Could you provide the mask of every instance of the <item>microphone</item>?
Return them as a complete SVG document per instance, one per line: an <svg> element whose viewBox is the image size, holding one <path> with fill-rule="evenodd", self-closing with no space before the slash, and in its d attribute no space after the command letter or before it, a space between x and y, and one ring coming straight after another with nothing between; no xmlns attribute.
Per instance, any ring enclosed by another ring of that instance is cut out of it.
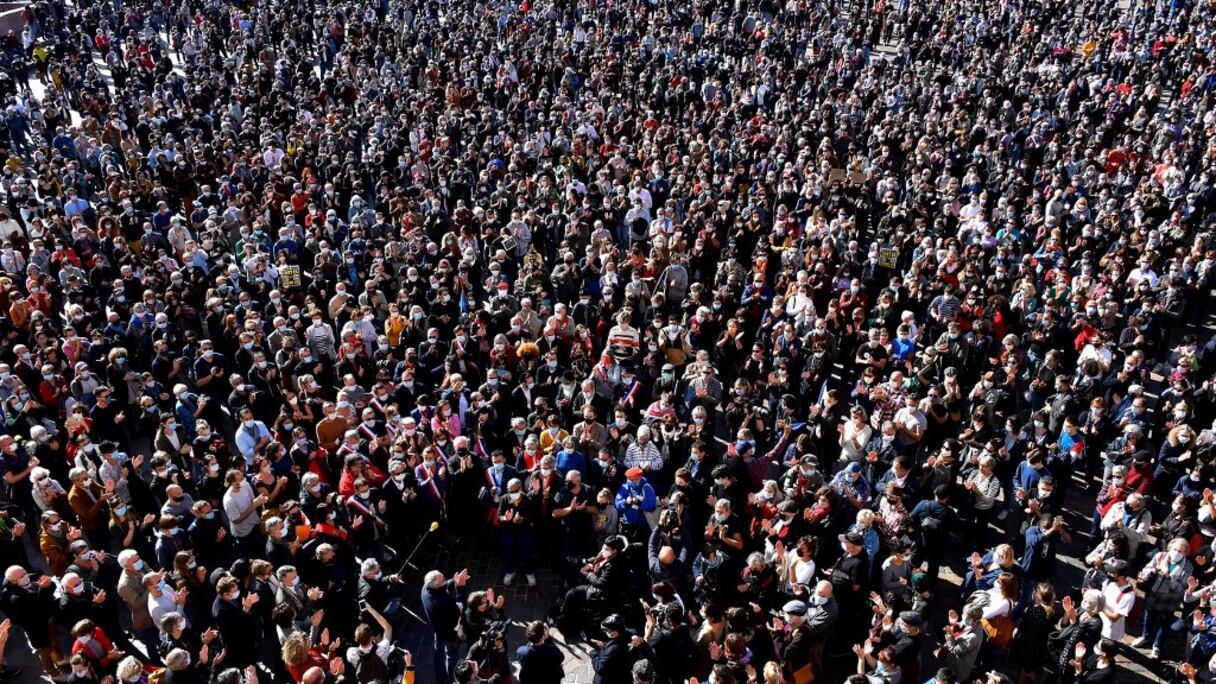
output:
<svg viewBox="0 0 1216 684"><path fill-rule="evenodd" d="M412 564L411 560L419 550L430 534L436 532L440 526L437 521L433 521L427 530L417 543L414 548L399 567L398 574L408 566L419 572L422 572L420 568Z"/></svg>

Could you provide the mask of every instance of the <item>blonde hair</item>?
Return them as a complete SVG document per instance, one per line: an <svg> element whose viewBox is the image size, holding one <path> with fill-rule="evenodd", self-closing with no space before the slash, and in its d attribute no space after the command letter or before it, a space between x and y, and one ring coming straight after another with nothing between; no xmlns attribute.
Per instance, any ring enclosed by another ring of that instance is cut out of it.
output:
<svg viewBox="0 0 1216 684"><path fill-rule="evenodd" d="M290 635L283 644L281 649L283 661L290 666L298 665L306 661L309 657L310 646L304 634L297 632Z"/></svg>
<svg viewBox="0 0 1216 684"><path fill-rule="evenodd" d="M774 661L768 661L765 665L763 671L764 684L781 684L782 680L782 673L780 665Z"/></svg>
<svg viewBox="0 0 1216 684"><path fill-rule="evenodd" d="M1015 555L1012 546L1008 544L1001 544L993 549L993 559L998 562L1001 566L1006 567L1012 565L1015 559Z"/></svg>

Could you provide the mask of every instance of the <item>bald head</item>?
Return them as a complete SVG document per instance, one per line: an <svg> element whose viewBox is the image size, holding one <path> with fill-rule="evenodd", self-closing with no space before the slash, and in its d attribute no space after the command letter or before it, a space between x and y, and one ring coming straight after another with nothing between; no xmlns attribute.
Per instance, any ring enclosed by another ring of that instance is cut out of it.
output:
<svg viewBox="0 0 1216 684"><path fill-rule="evenodd" d="M660 563L664 565L670 565L675 561L676 557L674 549L670 546L665 546L660 549L657 556Z"/></svg>
<svg viewBox="0 0 1216 684"><path fill-rule="evenodd" d="M306 670L301 679L301 684L322 684L325 680L325 671L316 665Z"/></svg>

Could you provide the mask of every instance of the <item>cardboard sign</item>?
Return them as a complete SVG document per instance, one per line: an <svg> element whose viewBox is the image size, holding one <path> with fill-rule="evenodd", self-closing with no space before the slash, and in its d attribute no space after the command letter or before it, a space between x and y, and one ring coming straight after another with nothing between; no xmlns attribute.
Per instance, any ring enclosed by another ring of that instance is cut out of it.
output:
<svg viewBox="0 0 1216 684"><path fill-rule="evenodd" d="M285 288L290 288L299 287L302 283L300 266L296 265L286 265L279 268L280 283L280 287Z"/></svg>
<svg viewBox="0 0 1216 684"><path fill-rule="evenodd" d="M878 262L881 267L892 269L896 268L900 253L899 249L890 245L884 245L879 248Z"/></svg>

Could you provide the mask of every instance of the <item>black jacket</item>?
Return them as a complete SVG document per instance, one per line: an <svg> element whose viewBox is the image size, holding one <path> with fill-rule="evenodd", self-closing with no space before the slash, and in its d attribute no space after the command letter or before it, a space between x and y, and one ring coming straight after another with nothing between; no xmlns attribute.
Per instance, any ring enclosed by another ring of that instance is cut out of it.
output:
<svg viewBox="0 0 1216 684"><path fill-rule="evenodd" d="M665 680L670 684L683 684L692 674L693 662L696 655L696 646L687 628L683 626L674 630L663 628L657 629L649 642L655 654L654 663L661 682Z"/></svg>
<svg viewBox="0 0 1216 684"><path fill-rule="evenodd" d="M253 612L246 613L240 605L229 602L218 596L212 604L212 613L217 630L223 635L227 654L225 665L232 667L244 668L256 661L256 648L261 632L260 621Z"/></svg>
<svg viewBox="0 0 1216 684"><path fill-rule="evenodd" d="M1095 645L1101 638L1102 632L1102 621L1098 618L1086 619L1084 615L1080 615L1076 623L1069 627L1069 633L1059 657L1057 672L1064 673L1071 673L1075 671L1069 663L1074 659L1076 646L1079 643L1085 643L1088 652L1092 652Z"/></svg>
<svg viewBox="0 0 1216 684"><path fill-rule="evenodd" d="M623 593L629 580L629 572L623 557L618 555L606 561L594 572L587 574L584 578L587 583L602 593L615 597Z"/></svg>
<svg viewBox="0 0 1216 684"><path fill-rule="evenodd" d="M53 584L43 588L36 586L32 576L30 589L24 589L6 582L0 592L0 609L18 625L22 627L34 648L38 649L48 645L53 636L50 632L50 622L47 617L54 613L56 606L54 595L55 588Z"/></svg>
<svg viewBox="0 0 1216 684"><path fill-rule="evenodd" d="M539 644L526 644L518 648L516 658L520 667L518 676L519 684L560 684L564 678L564 672L563 665L564 657L560 650L549 638Z"/></svg>
<svg viewBox="0 0 1216 684"><path fill-rule="evenodd" d="M786 676L792 679L793 674L810 663L811 649L813 639L809 628L805 623L796 628L781 632L772 632L774 647L780 661L784 666Z"/></svg>
<svg viewBox="0 0 1216 684"><path fill-rule="evenodd" d="M631 651L629 641L624 637L619 637L604 644L603 648L594 652L592 662L595 675L593 680L594 684L616 684L632 681L632 668L635 661L635 654Z"/></svg>

